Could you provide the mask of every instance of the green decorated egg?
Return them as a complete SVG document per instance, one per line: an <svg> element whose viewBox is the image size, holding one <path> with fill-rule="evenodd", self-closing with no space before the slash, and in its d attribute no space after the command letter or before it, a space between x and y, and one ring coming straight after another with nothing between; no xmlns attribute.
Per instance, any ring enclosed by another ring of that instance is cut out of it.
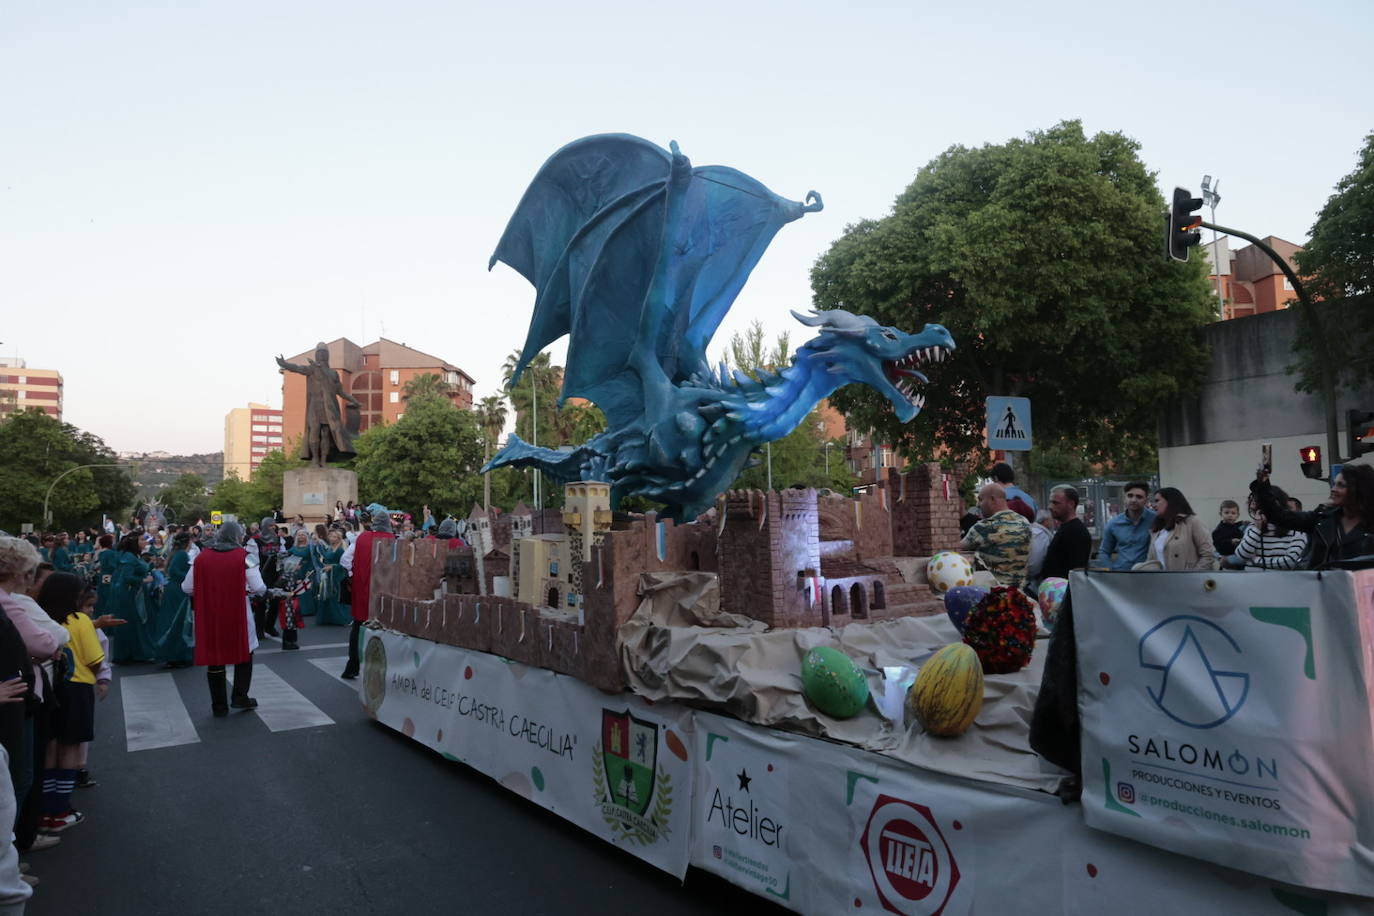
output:
<svg viewBox="0 0 1374 916"><path fill-rule="evenodd" d="M802 666L802 683L804 696L820 711L835 718L844 719L851 718L863 709L869 696L869 686L863 671L849 656L834 647L819 647L809 651L804 658Z"/></svg>

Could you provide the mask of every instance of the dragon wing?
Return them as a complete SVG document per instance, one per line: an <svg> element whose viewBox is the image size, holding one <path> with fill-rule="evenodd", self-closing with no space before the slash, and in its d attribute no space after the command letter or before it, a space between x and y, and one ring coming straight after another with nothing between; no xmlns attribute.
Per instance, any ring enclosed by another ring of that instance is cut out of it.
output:
<svg viewBox="0 0 1374 916"><path fill-rule="evenodd" d="M590 398L605 412L613 428L633 422L643 411L644 389L661 377L674 384L683 381L705 363L705 348L761 254L782 225L820 207L819 197L809 195L807 204L784 200L744 173L721 167L692 168L686 157L626 134L588 136L561 149L544 165L522 199L492 259L510 264L537 288L534 315L514 378L541 349L565 334L571 334L562 395Z"/></svg>

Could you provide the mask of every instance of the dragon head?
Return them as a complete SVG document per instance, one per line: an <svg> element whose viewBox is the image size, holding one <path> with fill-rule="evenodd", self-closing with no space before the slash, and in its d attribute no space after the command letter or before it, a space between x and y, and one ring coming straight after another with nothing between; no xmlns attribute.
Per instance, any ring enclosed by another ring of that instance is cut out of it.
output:
<svg viewBox="0 0 1374 916"><path fill-rule="evenodd" d="M925 404L924 396L916 391L915 383L929 381L918 367L945 360L956 346L950 333L941 325L927 324L921 334L908 334L896 328L881 326L873 318L836 309L805 315L792 311L793 316L806 325L820 329L820 335L804 345L812 358L822 360L828 373L843 377L842 383L859 382L872 387L888 398L901 422L910 422Z"/></svg>

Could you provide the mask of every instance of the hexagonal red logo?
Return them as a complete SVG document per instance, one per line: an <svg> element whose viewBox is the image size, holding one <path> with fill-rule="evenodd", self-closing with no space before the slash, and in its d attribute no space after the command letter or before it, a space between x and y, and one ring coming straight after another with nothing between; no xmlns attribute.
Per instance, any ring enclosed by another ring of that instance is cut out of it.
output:
<svg viewBox="0 0 1374 916"><path fill-rule="evenodd" d="M886 795L878 795L861 840L876 892L885 909L900 916L940 916L952 895L960 877L956 862L932 814L926 807Z"/></svg>

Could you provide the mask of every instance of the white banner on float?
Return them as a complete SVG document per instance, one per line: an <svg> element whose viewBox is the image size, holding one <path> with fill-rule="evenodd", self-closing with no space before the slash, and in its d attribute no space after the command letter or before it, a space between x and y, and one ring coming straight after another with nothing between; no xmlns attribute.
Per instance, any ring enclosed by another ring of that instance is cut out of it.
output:
<svg viewBox="0 0 1374 916"><path fill-rule="evenodd" d="M1078 650L1085 819L1089 825L1180 853L1301 886L1374 896L1374 728L1371 721L1371 574L1327 571L1239 575L1196 573L1074 574L1071 585Z"/></svg>
<svg viewBox="0 0 1374 916"><path fill-rule="evenodd" d="M888 912L906 916L953 916L972 912L975 899L991 905L998 901L1023 912L1059 912L1059 882L1043 876L1058 874L1060 837L1075 821L1058 799L966 783L871 753L805 737L753 727L729 718L698 712L696 730L693 864L800 913ZM989 871L979 865L990 861L997 864Z"/></svg>
<svg viewBox="0 0 1374 916"><path fill-rule="evenodd" d="M378 721L497 780L503 786L680 879L685 875L690 851L692 711L667 704L652 706L630 695L610 696L576 679L476 651L466 650L390 632L364 630L363 670L360 691L365 707Z"/></svg>

